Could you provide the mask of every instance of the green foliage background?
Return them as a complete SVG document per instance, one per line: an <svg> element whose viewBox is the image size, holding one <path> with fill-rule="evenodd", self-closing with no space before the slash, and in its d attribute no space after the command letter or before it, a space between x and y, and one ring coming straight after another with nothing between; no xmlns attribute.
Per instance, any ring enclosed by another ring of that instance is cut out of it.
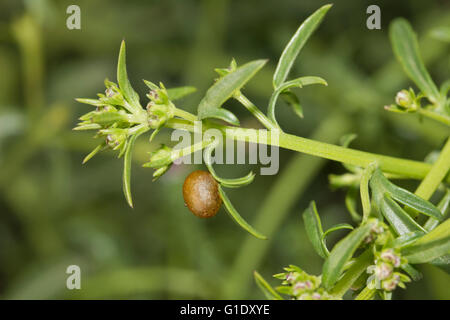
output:
<svg viewBox="0 0 450 320"><path fill-rule="evenodd" d="M158 143L170 141L170 132L160 135L152 146L142 137L136 147L132 181L135 209L128 208L121 189L121 162L104 152L82 167L81 160L96 144L90 133L71 132L77 118L90 108L74 101L74 97L91 97L104 90L103 81L106 76L115 81L115 70L120 41L126 38L129 77L142 98L146 91L142 78L155 82L161 81L168 86L193 85L200 90L179 106L192 112L215 77L214 67L226 67L234 56L239 64L258 58L270 58L269 63L244 90L261 108L266 105L271 92L271 77L281 50L302 21L326 1L270 0L235 0L75 1L81 8L83 30L67 30L66 9L73 0L1 0L0 9L0 299L46 298L264 298L251 277L256 268L267 278L289 264L295 264L314 274L321 273L321 258L315 254L306 236L300 214L311 200L316 200L325 227L341 222L351 222L344 203L345 191L329 189L327 174L345 172L340 164L280 150L280 173L275 176L257 176L254 184L228 194L243 216L271 239L263 241L252 238L233 224L222 210L218 216L206 221L195 218L183 205L181 186L188 173L202 166L177 166L157 182L151 183L152 171L139 167ZM446 128L430 120L384 112L383 106L392 102L396 92L411 85L393 56L387 33L389 21L398 16L406 17L418 33L422 55L435 81L439 84L449 75L449 46L429 36L433 27L450 26L450 13L448 1L336 1L321 26L307 44L293 70L296 75L312 74L325 78L330 86L305 88L300 93L305 115L303 120L297 119L289 108L278 108L278 120L288 132L334 143L345 133L353 132L359 135L353 147L363 150L419 160L442 145L448 133ZM396 299L450 299L450 277L437 268L427 266L422 268L424 279L394 293ZM82 290L69 291L65 287L67 265L78 264L82 270ZM369 4L379 4L382 15L382 30L366 29L366 9ZM230 101L230 109L240 117L243 126L258 127L244 108ZM230 176L247 174L250 165L218 166L219 173ZM331 243L343 235L343 231L331 237ZM413 189L417 182L403 185Z"/></svg>

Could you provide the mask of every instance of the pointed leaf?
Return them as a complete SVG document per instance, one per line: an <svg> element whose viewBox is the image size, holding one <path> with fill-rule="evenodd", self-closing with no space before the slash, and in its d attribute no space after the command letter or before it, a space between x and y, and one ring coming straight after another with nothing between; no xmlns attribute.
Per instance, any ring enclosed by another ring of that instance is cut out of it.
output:
<svg viewBox="0 0 450 320"><path fill-rule="evenodd" d="M298 98L295 94L290 91L285 91L281 93L281 95L282 99L292 108L294 112L298 117L302 118L304 117L303 113L303 109Z"/></svg>
<svg viewBox="0 0 450 320"><path fill-rule="evenodd" d="M407 259L409 263L415 264L426 263L431 261L435 259L450 253L450 236L445 237L430 241L420 242L411 246L409 246L402 250L402 255Z"/></svg>
<svg viewBox="0 0 450 320"><path fill-rule="evenodd" d="M339 280L333 288L330 293L334 296L341 297L351 288L361 275L362 275L366 272L367 268L373 261L373 257L372 250L368 249L361 254L361 255L357 257L355 261L345 273L343 277Z"/></svg>
<svg viewBox="0 0 450 320"><path fill-rule="evenodd" d="M414 231L416 232L411 232L405 233L398 237L394 239L392 243L392 247L397 248L402 248L407 246L411 244L421 237L425 234L423 231Z"/></svg>
<svg viewBox="0 0 450 320"><path fill-rule="evenodd" d="M402 18L398 18L392 22L389 29L389 33L392 47L397 58L410 78L428 98L433 103L438 103L440 96L437 88L426 69L421 58L419 50L416 36L408 21Z"/></svg>
<svg viewBox="0 0 450 320"><path fill-rule="evenodd" d="M134 112L139 112L141 108L140 106L139 97L132 87L129 81L126 68L126 47L124 39L121 44L118 62L117 73L117 80L120 88L124 97L129 104L132 108Z"/></svg>
<svg viewBox="0 0 450 320"><path fill-rule="evenodd" d="M447 189L445 194L441 200L440 201L437 207L442 214L443 217L446 217L448 213L450 205L450 189ZM439 224L439 220L438 220L434 218L430 217L427 221L424 226L425 230L430 231L434 229Z"/></svg>
<svg viewBox="0 0 450 320"><path fill-rule="evenodd" d="M327 290L331 289L341 275L345 265L351 258L364 239L368 236L375 223L370 221L367 223L362 225L348 234L348 235L337 243L332 250L323 267L322 282L324 286Z"/></svg>
<svg viewBox="0 0 450 320"><path fill-rule="evenodd" d="M376 162L372 162L365 168L362 174L360 184L360 194L363 211L363 221L367 221L371 212L371 201L369 193L369 181L373 173L377 167L377 163Z"/></svg>
<svg viewBox="0 0 450 320"><path fill-rule="evenodd" d="M316 205L314 201L312 201L307 209L303 213L303 218L307 235L309 239L312 244L314 249L318 255L325 259L328 257L328 251L324 244L323 240L323 231L319 215L317 211Z"/></svg>
<svg viewBox="0 0 450 320"><path fill-rule="evenodd" d="M358 188L350 186L346 194L345 201L345 203L346 207L350 214L352 218L355 222L358 222L362 220L362 218L358 212L357 211L357 198L359 201L359 194L357 189Z"/></svg>
<svg viewBox="0 0 450 320"><path fill-rule="evenodd" d="M82 163L84 164L97 154L97 153L101 151L106 147L106 143L104 143L97 146L97 147L84 158Z"/></svg>
<svg viewBox="0 0 450 320"><path fill-rule="evenodd" d="M418 239L413 243L413 245L422 244L433 241L443 238L447 238L450 237L450 219L447 219L447 220L425 235Z"/></svg>
<svg viewBox="0 0 450 320"><path fill-rule="evenodd" d="M175 88L167 89L168 96L171 101L175 101L183 98L197 91L198 90L194 87L190 86L182 86L184 87L179 87Z"/></svg>
<svg viewBox="0 0 450 320"><path fill-rule="evenodd" d="M386 195L382 202L381 207L381 211L383 215L398 235L406 234L412 232L417 232L417 231L425 233L425 230L407 213L394 201L387 195Z"/></svg>
<svg viewBox="0 0 450 320"><path fill-rule="evenodd" d="M300 51L312 34L320 24L324 16L331 7L333 5L329 4L320 8L305 20L300 26L285 48L281 56L274 74L273 81L274 89L278 89L285 81Z"/></svg>
<svg viewBox="0 0 450 320"><path fill-rule="evenodd" d="M345 229L353 230L355 228L349 224L345 223L341 223L341 224L334 225L334 226L326 230L323 234L322 239L325 239L327 235L328 235L333 232L336 231L340 230Z"/></svg>
<svg viewBox="0 0 450 320"><path fill-rule="evenodd" d="M269 119L276 123L275 109L279 96L284 92L292 88L296 87L301 88L307 85L320 84L327 85L327 82L323 79L319 77L313 76L306 76L304 77L300 77L290 81L284 83L274 90L271 97L269 101L268 110L268 115ZM301 113L302 115L302 110Z"/></svg>
<svg viewBox="0 0 450 320"><path fill-rule="evenodd" d="M229 123L233 125L237 126L241 125L238 119L233 113L228 110L220 108L221 109L210 109L206 110L201 114L203 114L203 118L201 119L213 118L221 120Z"/></svg>
<svg viewBox="0 0 450 320"><path fill-rule="evenodd" d="M219 182L221 186L228 188L238 188L250 184L254 179L255 175L253 172L249 172L245 177L231 179L227 178L222 178L217 175L212 165L211 156L212 158L212 153L218 145L217 140L212 142L205 148L204 155L204 161L209 171L215 180Z"/></svg>
<svg viewBox="0 0 450 320"><path fill-rule="evenodd" d="M422 273L413 267L409 264L405 264L401 266L401 269L405 271L414 281L418 281L422 279L423 277Z"/></svg>
<svg viewBox="0 0 450 320"><path fill-rule="evenodd" d="M134 143L138 136L138 134L135 134L130 138L128 143L126 146L124 159L123 180L123 191L126 199L130 207L133 208L133 203L132 198L130 181L131 177L131 166L132 154Z"/></svg>
<svg viewBox="0 0 450 320"><path fill-rule="evenodd" d="M219 109L223 104L227 100L238 90L240 90L262 67L266 64L267 60L256 60L245 64L221 78L210 88L208 90L205 96L201 101L198 107L198 115L199 119L214 118L218 118L222 120L227 121L231 113L224 117L223 109ZM236 124L238 119L232 119L232 124ZM221 113L217 110L223 111Z"/></svg>
<svg viewBox="0 0 450 320"><path fill-rule="evenodd" d="M430 264L434 265L434 266L438 267L444 271L448 274L450 274L450 254L445 254L447 255L442 256L431 261L430 260Z"/></svg>
<svg viewBox="0 0 450 320"><path fill-rule="evenodd" d="M380 169L376 169L373 174L371 180L371 186L382 188L393 199L428 216L433 217L439 220L442 220L443 216L439 209L429 202L410 192L397 186L392 183L385 177Z"/></svg>
<svg viewBox="0 0 450 320"><path fill-rule="evenodd" d="M245 230L257 238L264 240L268 238L256 230L250 225L242 218L234 207L226 194L223 190L219 185L219 193L222 199L227 210L227 211L235 222Z"/></svg>
<svg viewBox="0 0 450 320"><path fill-rule="evenodd" d="M283 299L267 282L257 271L254 271L254 278L256 282L259 287L263 292L265 295L267 299L272 300L283 300Z"/></svg>

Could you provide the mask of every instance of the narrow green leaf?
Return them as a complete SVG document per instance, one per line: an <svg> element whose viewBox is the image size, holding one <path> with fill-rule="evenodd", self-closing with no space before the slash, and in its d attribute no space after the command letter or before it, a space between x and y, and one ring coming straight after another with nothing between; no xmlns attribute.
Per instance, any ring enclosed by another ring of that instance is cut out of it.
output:
<svg viewBox="0 0 450 320"><path fill-rule="evenodd" d="M347 148L350 144L352 142L357 138L357 134L353 133L348 133L350 134L346 134L339 139L339 144L344 147Z"/></svg>
<svg viewBox="0 0 450 320"><path fill-rule="evenodd" d="M149 138L149 142L150 144L159 132L160 132L161 128L156 128L151 134Z"/></svg>
<svg viewBox="0 0 450 320"><path fill-rule="evenodd" d="M329 85L328 84L323 78L315 76L304 76L285 82L276 89L276 91L278 91L282 92L295 87L301 88L308 85L321 84L325 86Z"/></svg>
<svg viewBox="0 0 450 320"><path fill-rule="evenodd" d="M267 60L255 60L239 67L221 78L207 91L205 96L201 101L198 107L198 115L199 119L216 118L227 121L231 113L224 115L224 113L219 111L224 102L228 100L236 91L241 89L262 67L266 64ZM236 124L238 119L232 119L232 124Z"/></svg>
<svg viewBox="0 0 450 320"><path fill-rule="evenodd" d="M416 210L421 213L439 220L442 220L443 216L439 209L429 202L414 194L393 184L385 177L380 169L376 169L372 175L371 184L375 186L377 185L385 190L385 192L389 194L391 198L407 206Z"/></svg>
<svg viewBox="0 0 450 320"><path fill-rule="evenodd" d="M259 287L263 292L267 299L272 300L283 300L283 299L267 282L257 271L254 271L254 278L256 282Z"/></svg>
<svg viewBox="0 0 450 320"><path fill-rule="evenodd" d="M227 210L227 211L235 222L245 230L257 238L260 239L266 240L268 238L256 230L250 225L242 218L234 207L226 194L223 190L221 186L219 186L219 193Z"/></svg>
<svg viewBox="0 0 450 320"><path fill-rule="evenodd" d="M442 223L434 229L414 242L414 245L418 244L422 244L433 241L443 238L450 237L450 219L447 219L446 221Z"/></svg>
<svg viewBox="0 0 450 320"><path fill-rule="evenodd" d="M411 232L405 233L401 235L394 239L392 243L392 247L397 248L402 248L408 246L421 237L425 234L423 231L413 231L415 232Z"/></svg>
<svg viewBox="0 0 450 320"><path fill-rule="evenodd" d="M246 176L238 178L231 179L229 178L221 178L215 175L215 179L224 187L229 188L237 188L248 185L248 184L252 183L255 177L255 175L253 172L249 172Z"/></svg>
<svg viewBox="0 0 450 320"><path fill-rule="evenodd" d="M450 274L450 254L446 254L446 255L440 257L432 260L430 263L431 264L441 269L447 273L448 274Z"/></svg>
<svg viewBox="0 0 450 320"><path fill-rule="evenodd" d="M194 87L190 86L182 86L184 87L179 87L175 88L167 89L169 100L174 101L181 99L197 91L198 90Z"/></svg>
<svg viewBox="0 0 450 320"><path fill-rule="evenodd" d="M422 279L423 277L422 273L413 267L409 264L405 264L401 266L401 269L405 271L414 281L418 281Z"/></svg>
<svg viewBox="0 0 450 320"><path fill-rule="evenodd" d="M87 123L83 122L78 124L77 127L76 127L72 129L76 131L93 130L97 130L102 128L103 127L96 123Z"/></svg>
<svg viewBox="0 0 450 320"><path fill-rule="evenodd" d="M117 73L117 77L118 83L123 95L126 100L132 107L134 112L139 112L139 109L142 109L140 105L139 98L138 94L134 90L131 85L128 78L126 67L126 47L124 39L121 44L118 62Z"/></svg>
<svg viewBox="0 0 450 320"><path fill-rule="evenodd" d="M211 161L212 153L218 145L217 139L211 143L205 148L204 155L204 161L209 171L215 180L219 182L223 187L230 188L238 188L250 184L254 179L255 175L253 172L249 172L245 177L231 179L227 178L222 178L217 175L212 165L212 159Z"/></svg>
<svg viewBox="0 0 450 320"><path fill-rule="evenodd" d="M441 200L440 199L439 203L437 207L442 214L444 218L446 217L449 211L450 203L450 189L447 189L445 194ZM434 229L439 224L439 220L431 217L429 217L424 226L425 230L430 231Z"/></svg>
<svg viewBox="0 0 450 320"><path fill-rule="evenodd" d="M358 190L356 187L351 186L348 190L345 197L345 203L346 207L350 214L353 220L353 221L358 222L362 220L362 218L358 212L357 209L357 199L359 195Z"/></svg>
<svg viewBox="0 0 450 320"><path fill-rule="evenodd" d="M97 146L97 147L84 158L82 163L84 164L97 154L97 153L101 151L106 147L106 143L104 143Z"/></svg>
<svg viewBox="0 0 450 320"><path fill-rule="evenodd" d="M307 235L309 239L312 244L314 249L318 255L325 259L328 257L329 253L323 242L323 231L319 215L317 211L316 205L314 201L312 201L307 209L303 213L303 218Z"/></svg>
<svg viewBox="0 0 450 320"><path fill-rule="evenodd" d="M303 109L298 98L293 92L289 91L285 91L281 93L281 95L282 99L290 106L294 112L298 117L302 118L304 117L303 113Z"/></svg>
<svg viewBox="0 0 450 320"><path fill-rule="evenodd" d="M364 170L361 177L360 186L360 192L361 200L363 211L363 222L367 221L371 212L371 201L369 193L369 181L373 173L377 167L377 162L372 162L374 163L369 164Z"/></svg>
<svg viewBox="0 0 450 320"><path fill-rule="evenodd" d="M397 201L405 205L418 211L423 214L436 219L442 220L443 216L439 209L429 202L414 194L404 189L398 187L391 183L390 188L388 188L388 192L390 192L390 196Z"/></svg>
<svg viewBox="0 0 450 320"><path fill-rule="evenodd" d="M327 290L330 290L339 278L343 270L345 265L351 258L364 239L364 238L368 236L375 223L369 221L351 232L344 238L337 243L332 250L323 267L322 282L324 286Z"/></svg>
<svg viewBox="0 0 450 320"><path fill-rule="evenodd" d="M398 18L392 22L389 29L389 33L392 47L397 58L410 78L428 98L433 103L438 103L440 99L439 92L437 88L426 69L421 58L416 35L413 30L408 21L402 18Z"/></svg>
<svg viewBox="0 0 450 320"><path fill-rule="evenodd" d="M97 99L81 98L76 98L75 100L78 102L85 104L87 104L95 106L104 106L105 104L105 103Z"/></svg>
<svg viewBox="0 0 450 320"><path fill-rule="evenodd" d="M373 300L375 295L377 291L375 288L371 289L370 288L366 286L355 298L355 300Z"/></svg>
<svg viewBox="0 0 450 320"><path fill-rule="evenodd" d="M238 119L233 113L228 110L220 108L221 109L209 109L204 111L203 114L203 118L201 119L213 118L221 120L229 123L233 125L237 126L241 125Z"/></svg>
<svg viewBox="0 0 450 320"><path fill-rule="evenodd" d="M147 86L150 90L160 90L160 87L152 82L144 79L143 81Z"/></svg>
<svg viewBox="0 0 450 320"><path fill-rule="evenodd" d="M128 122L128 120L127 116L122 113L120 113L116 111L102 111L100 112L95 112L90 118L91 121L95 123L109 125L107 124L112 124L118 122Z"/></svg>
<svg viewBox="0 0 450 320"><path fill-rule="evenodd" d="M407 259L409 263L415 264L426 263L431 261L435 259L450 253L450 236L445 237L441 238L435 240L423 242L418 241L418 243L407 247L402 250L402 255Z"/></svg>
<svg viewBox="0 0 450 320"><path fill-rule="evenodd" d="M269 101L268 110L268 115L269 119L276 123L277 123L275 114L275 110L276 104L280 95L290 89L295 87L302 88L303 86L317 84L327 85L327 82L323 79L319 77L313 76L306 76L304 77L300 77L286 82L281 85L276 89L274 91Z"/></svg>
<svg viewBox="0 0 450 320"><path fill-rule="evenodd" d="M401 235L412 232L425 232L425 230L407 213L394 201L387 195L385 195L380 208L383 215L398 235Z"/></svg>
<svg viewBox="0 0 450 320"><path fill-rule="evenodd" d="M320 8L305 20L300 26L285 48L279 60L273 79L273 83L274 89L278 89L285 81L300 51L312 34L320 24L324 16L331 7L333 5L329 4Z"/></svg>
<svg viewBox="0 0 450 320"><path fill-rule="evenodd" d="M123 177L123 191L126 199L130 207L133 208L133 203L132 198L130 181L131 177L131 166L132 154L134 143L138 136L136 133L135 135L131 136L125 150L124 162Z"/></svg>
<svg viewBox="0 0 450 320"><path fill-rule="evenodd" d="M328 234L332 233L332 232L340 230L345 229L353 230L355 228L349 224L345 223L341 223L336 225L328 229L323 233L322 238L324 240Z"/></svg>
<svg viewBox="0 0 450 320"><path fill-rule="evenodd" d="M373 255L371 249L368 249L361 254L361 255L357 257L355 261L345 273L343 277L333 287L330 294L339 298L343 296L354 284L360 276L364 274L368 266L373 263Z"/></svg>

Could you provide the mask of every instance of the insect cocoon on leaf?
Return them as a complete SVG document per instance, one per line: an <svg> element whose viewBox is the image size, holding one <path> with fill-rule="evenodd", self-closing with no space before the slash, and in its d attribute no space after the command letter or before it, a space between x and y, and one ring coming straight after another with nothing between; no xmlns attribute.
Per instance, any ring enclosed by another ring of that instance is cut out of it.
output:
<svg viewBox="0 0 450 320"><path fill-rule="evenodd" d="M185 203L191 212L198 217L203 218L209 218L215 216L220 208L222 203L218 188L218 184L209 172L197 170L188 175L185 180L183 186L183 196Z"/></svg>

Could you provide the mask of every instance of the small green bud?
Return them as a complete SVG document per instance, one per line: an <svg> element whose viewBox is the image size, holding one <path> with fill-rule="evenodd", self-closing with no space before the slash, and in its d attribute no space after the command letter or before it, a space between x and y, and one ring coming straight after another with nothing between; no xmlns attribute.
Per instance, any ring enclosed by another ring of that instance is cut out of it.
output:
<svg viewBox="0 0 450 320"><path fill-rule="evenodd" d="M171 165L167 165L167 166L162 167L156 170L153 174L154 180L158 179L159 177L163 175L170 169Z"/></svg>
<svg viewBox="0 0 450 320"><path fill-rule="evenodd" d="M413 100L411 96L409 91L404 89L404 90L399 91L396 96L395 101L397 105L407 108L413 103Z"/></svg>
<svg viewBox="0 0 450 320"><path fill-rule="evenodd" d="M297 272L290 272L286 274L286 281L289 283L294 283L297 279L299 275Z"/></svg>
<svg viewBox="0 0 450 320"><path fill-rule="evenodd" d="M394 274L392 277L386 280L382 281L381 286L382 284L382 288L386 291L392 291L396 288L400 281L400 277L398 274Z"/></svg>
<svg viewBox="0 0 450 320"><path fill-rule="evenodd" d="M383 237L384 233L385 235L385 230L387 230L387 226L382 222L376 218L372 218L368 220L368 224L369 223L373 224L372 229L371 227L370 234L364 239L364 243L368 244L378 240L378 238ZM383 240L381 239L381 241L385 241Z"/></svg>
<svg viewBox="0 0 450 320"><path fill-rule="evenodd" d="M169 165L173 162L172 157L172 148L169 147L165 145L162 145L158 150L150 153L150 161L144 164L144 167L159 168L164 167Z"/></svg>
<svg viewBox="0 0 450 320"><path fill-rule="evenodd" d="M109 98L113 97L116 93L111 87L109 89L108 87L105 91L105 93L106 97L110 97Z"/></svg>
<svg viewBox="0 0 450 320"><path fill-rule="evenodd" d="M417 97L412 89L408 90L405 90L405 89L398 92L395 98L395 101L399 109L399 111L404 110L402 111L412 112L416 111L420 105L419 104L419 97ZM391 110L394 111L396 110Z"/></svg>
<svg viewBox="0 0 450 320"><path fill-rule="evenodd" d="M168 104L156 104L153 100L147 104L148 120L150 127L155 129L159 128L163 125L170 119L174 117L175 111L175 107L169 100Z"/></svg>
<svg viewBox="0 0 450 320"><path fill-rule="evenodd" d="M115 129L110 129L100 130L99 133L103 135L106 135L106 143L111 149L116 150L122 147L125 143L127 139L127 130L125 129L121 129L113 128Z"/></svg>

